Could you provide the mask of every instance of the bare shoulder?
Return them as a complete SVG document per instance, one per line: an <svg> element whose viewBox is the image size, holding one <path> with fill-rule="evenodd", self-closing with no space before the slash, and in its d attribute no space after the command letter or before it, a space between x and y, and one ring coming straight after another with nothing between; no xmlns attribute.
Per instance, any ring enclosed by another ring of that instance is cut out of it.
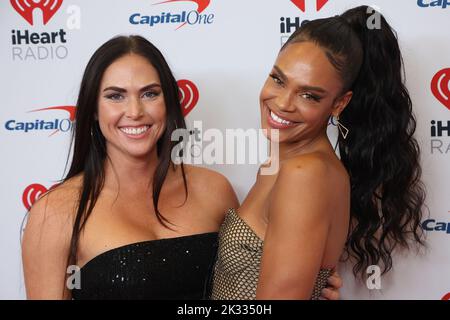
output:
<svg viewBox="0 0 450 320"><path fill-rule="evenodd" d="M271 191L269 203L269 235L271 230L278 230L276 238L285 237L284 232L291 230L303 230L302 234L306 234L305 226L311 227L315 225L315 232L318 232L319 226L327 229L329 224L330 213L330 207L332 204L333 191L329 184L328 179L329 173L332 169L332 165L328 161L325 156L319 153L310 153L293 158L282 162L274 185Z"/></svg>
<svg viewBox="0 0 450 320"><path fill-rule="evenodd" d="M300 207L310 202L315 206L329 206L338 199L343 197L349 190L349 179L344 167L336 160L331 158L325 154L317 152L304 155L286 161L281 164L278 176L272 191L272 194L278 195L274 198L278 199L286 205L286 202L294 202Z"/></svg>
<svg viewBox="0 0 450 320"><path fill-rule="evenodd" d="M286 183L310 182L311 181L318 182L326 180L333 168L329 160L321 153L310 153L285 161L280 167L279 175L277 180L281 180Z"/></svg>
<svg viewBox="0 0 450 320"><path fill-rule="evenodd" d="M29 212L29 218L37 218L45 216L64 216L69 217L76 206L78 199L82 183L81 177L77 176L62 183L50 190L38 199L33 205Z"/></svg>
<svg viewBox="0 0 450 320"><path fill-rule="evenodd" d="M56 239L61 239L66 237L71 234L74 216L78 200L79 191L81 186L81 178L75 177L52 189L38 199L33 205L28 213L24 236L23 246L27 246L29 240L34 239L34 237Z"/></svg>
<svg viewBox="0 0 450 320"><path fill-rule="evenodd" d="M209 207L214 209L218 216L218 219L222 219L228 208L235 208L239 206L238 199L232 186L228 179L222 174L216 171L202 167L189 165L185 165L189 185L190 189L194 191L195 195L201 198L204 203Z"/></svg>
<svg viewBox="0 0 450 320"><path fill-rule="evenodd" d="M216 171L202 167L189 165L185 165L187 175L196 189L204 191L212 194L235 193L228 179L222 174Z"/></svg>

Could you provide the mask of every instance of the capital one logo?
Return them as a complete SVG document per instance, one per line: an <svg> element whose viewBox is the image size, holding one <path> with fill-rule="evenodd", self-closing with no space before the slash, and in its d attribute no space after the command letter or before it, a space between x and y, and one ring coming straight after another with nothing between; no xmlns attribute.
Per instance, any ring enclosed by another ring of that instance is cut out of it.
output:
<svg viewBox="0 0 450 320"><path fill-rule="evenodd" d="M43 23L45 26L58 10L61 6L64 0L10 0L10 2L15 11L23 17L30 25L34 25L33 17L33 13L35 9L41 9L43 18Z"/></svg>
<svg viewBox="0 0 450 320"><path fill-rule="evenodd" d="M202 14L210 4L210 0L168 0L166 1L159 2L152 4L155 5L168 4L182 2L187 2L194 3L198 7L194 10L188 11L184 10L180 12L169 12L165 11L160 14L154 15L149 15L138 13L133 13L129 18L129 22L134 25L147 25L151 27L154 27L158 25L173 24L178 24L176 31L187 24L192 25L208 25L214 23L214 14Z"/></svg>
<svg viewBox="0 0 450 320"><path fill-rule="evenodd" d="M56 130L52 133L49 135L51 136L55 134L60 131L63 132L70 130L75 120L76 106L52 106L54 107L50 107L29 111L32 112L46 111L53 110L66 111L69 115L69 121L66 122L67 126L63 126L64 120L60 121L60 126L56 125L54 129Z"/></svg>
<svg viewBox="0 0 450 320"><path fill-rule="evenodd" d="M438 72L433 78L431 84L431 90L433 94L446 108L450 110L450 89L449 85L450 79L450 68L446 68Z"/></svg>
<svg viewBox="0 0 450 320"><path fill-rule="evenodd" d="M68 113L68 118L55 117L49 120L47 115L45 120L40 117L31 121L26 121L14 119L10 119L6 121L4 126L7 131L14 132L18 132L27 133L39 131L51 131L51 134L48 136L52 136L58 132L66 132L70 131L73 125L75 118L76 106L53 106L51 107L37 109L29 111L29 113L43 112L47 113L49 111L62 111Z"/></svg>
<svg viewBox="0 0 450 320"><path fill-rule="evenodd" d="M445 295L444 294L444 298L443 296L441 300L445 300L450 301L450 292Z"/></svg>
<svg viewBox="0 0 450 320"><path fill-rule="evenodd" d="M177 81L178 86L179 88L180 100L183 116L186 116L194 109L198 102L199 98L199 92L197 86L190 80L183 79Z"/></svg>
<svg viewBox="0 0 450 320"><path fill-rule="evenodd" d="M418 0L417 3L418 6L423 8L432 7L440 7L443 9L445 9L450 6L450 1L448 0Z"/></svg>
<svg viewBox="0 0 450 320"><path fill-rule="evenodd" d="M291 2L297 6L302 12L306 12L306 0L291 0ZM329 0L315 0L316 4L316 11L320 11L326 4Z"/></svg>

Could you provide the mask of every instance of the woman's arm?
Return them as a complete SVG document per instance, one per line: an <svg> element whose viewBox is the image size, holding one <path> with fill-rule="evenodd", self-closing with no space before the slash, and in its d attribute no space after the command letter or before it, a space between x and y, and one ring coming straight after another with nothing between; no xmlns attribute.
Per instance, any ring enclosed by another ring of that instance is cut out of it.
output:
<svg viewBox="0 0 450 320"><path fill-rule="evenodd" d="M331 190L327 183L327 164L315 157L308 157L299 162L290 162L282 167L271 194L269 206L269 221L264 244L264 248L257 291L256 299L310 299L322 262L330 224L330 209L328 195Z"/></svg>
<svg viewBox="0 0 450 320"><path fill-rule="evenodd" d="M69 252L71 229L71 216L64 212L64 207L68 207L61 201L68 201L63 199L58 200L57 191L52 191L39 200L29 211L27 224L25 230L22 243L22 252L23 266L27 296L28 299L70 299L71 295L65 284L67 267L66 265Z"/></svg>

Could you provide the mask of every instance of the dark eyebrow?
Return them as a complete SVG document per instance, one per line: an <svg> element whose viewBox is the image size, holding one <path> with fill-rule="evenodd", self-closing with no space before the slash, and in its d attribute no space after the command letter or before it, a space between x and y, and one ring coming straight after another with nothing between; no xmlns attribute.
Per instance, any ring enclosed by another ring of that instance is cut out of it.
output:
<svg viewBox="0 0 450 320"><path fill-rule="evenodd" d="M123 93L124 92L126 92L126 89L118 87L112 86L105 88L103 91L111 90Z"/></svg>
<svg viewBox="0 0 450 320"><path fill-rule="evenodd" d="M328 92L324 89L320 87L304 85L305 86L299 86L299 89L302 91L314 91L320 93L326 93ZM284 82L287 82L288 80L287 76L284 73L279 67L275 65L273 68L275 69Z"/></svg>
<svg viewBox="0 0 450 320"><path fill-rule="evenodd" d="M154 88L159 88L162 86L158 83L155 83L148 85L144 87L139 90L140 92L144 92Z"/></svg>
<svg viewBox="0 0 450 320"><path fill-rule="evenodd" d="M277 72L282 79L282 80L286 82L287 81L287 77L284 73L278 66L274 65L274 67L273 67Z"/></svg>
<svg viewBox="0 0 450 320"><path fill-rule="evenodd" d="M298 88L302 91L314 91L320 93L326 93L328 92L324 89L320 87L310 86L301 86Z"/></svg>
<svg viewBox="0 0 450 320"><path fill-rule="evenodd" d="M144 92L153 88L157 87L161 87L162 86L158 83L153 83L146 86L145 86L138 91L143 92ZM126 89L114 86L111 86L106 88L102 91L112 90L118 92L123 93L127 91Z"/></svg>

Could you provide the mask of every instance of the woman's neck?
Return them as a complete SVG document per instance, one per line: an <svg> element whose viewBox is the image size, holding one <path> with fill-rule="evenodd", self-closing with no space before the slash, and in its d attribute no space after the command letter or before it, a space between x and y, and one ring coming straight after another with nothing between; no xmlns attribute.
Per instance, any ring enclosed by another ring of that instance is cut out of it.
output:
<svg viewBox="0 0 450 320"><path fill-rule="evenodd" d="M152 190L152 184L155 171L158 164L158 158L156 148L148 157L142 158L137 158L121 154L116 154L113 152L109 152L105 162L105 187L109 189L120 190L120 192L133 193L147 193Z"/></svg>

